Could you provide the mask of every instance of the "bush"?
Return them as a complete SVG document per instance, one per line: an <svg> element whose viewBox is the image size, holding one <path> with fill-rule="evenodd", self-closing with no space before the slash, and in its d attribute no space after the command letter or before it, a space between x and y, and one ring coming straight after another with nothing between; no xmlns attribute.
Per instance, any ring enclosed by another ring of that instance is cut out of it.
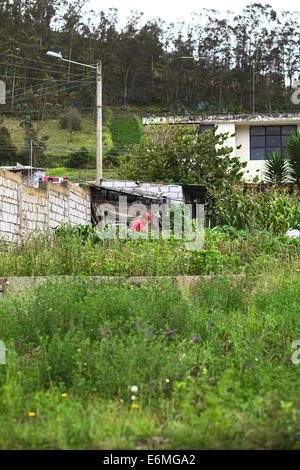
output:
<svg viewBox="0 0 300 470"><path fill-rule="evenodd" d="M81 124L81 117L79 112L75 109L70 109L60 120L60 125L62 129L68 129L70 135L69 139L71 143L73 135L76 132L80 131L82 127Z"/></svg>
<svg viewBox="0 0 300 470"><path fill-rule="evenodd" d="M298 131L297 134L293 134L287 141L286 147L287 149L287 154L290 160L291 165L293 170L293 175L295 178L297 183L299 184L300 182L300 131Z"/></svg>
<svg viewBox="0 0 300 470"><path fill-rule="evenodd" d="M87 148L83 147L81 147L81 149L77 151L71 153L68 159L67 164L70 168L85 168L94 167L95 161L95 157L91 154Z"/></svg>
<svg viewBox="0 0 300 470"><path fill-rule="evenodd" d="M270 154L267 158L265 162L265 169L264 174L265 178L264 179L268 182L274 184L278 184L280 185L291 182L291 169L289 163L280 152L276 151Z"/></svg>
<svg viewBox="0 0 300 470"><path fill-rule="evenodd" d="M214 201L214 211L211 215L211 221L213 225L230 225L238 229L249 229L268 230L277 234L283 234L290 228L296 228L300 222L300 204L299 191L296 190L294 194L290 195L285 189L272 188L263 192L258 192L256 187L251 191L244 194L243 186L236 186L232 188L224 190L220 193L216 193Z"/></svg>

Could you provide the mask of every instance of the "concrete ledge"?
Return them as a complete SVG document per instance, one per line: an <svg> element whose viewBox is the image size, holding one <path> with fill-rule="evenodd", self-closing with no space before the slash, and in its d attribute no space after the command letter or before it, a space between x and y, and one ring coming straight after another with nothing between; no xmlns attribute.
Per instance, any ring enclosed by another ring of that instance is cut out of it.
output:
<svg viewBox="0 0 300 470"><path fill-rule="evenodd" d="M42 284L48 280L56 281L67 280L74 280L74 281L82 279L98 284L104 281L109 282L117 282L121 285L132 284L138 286L149 283L150 282L164 280L170 280L180 288L198 285L199 282L210 282L215 279L224 278L224 275L215 275L190 276L161 276L139 277L130 277L128 278L120 276L47 276L25 277L0 277L0 295L17 292L27 289L32 289ZM245 274L225 276L234 283L240 280L246 278Z"/></svg>
<svg viewBox="0 0 300 470"><path fill-rule="evenodd" d="M4 177L4 178L12 180L18 183L22 183L22 177L12 172L0 169L0 176Z"/></svg>

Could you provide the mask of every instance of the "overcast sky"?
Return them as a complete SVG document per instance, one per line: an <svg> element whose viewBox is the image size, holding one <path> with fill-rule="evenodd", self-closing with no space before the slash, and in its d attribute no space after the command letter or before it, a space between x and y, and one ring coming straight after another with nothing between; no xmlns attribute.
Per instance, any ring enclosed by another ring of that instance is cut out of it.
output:
<svg viewBox="0 0 300 470"><path fill-rule="evenodd" d="M227 1L221 0L211 0L207 2L202 2L198 0L188 0L183 7L183 3L177 0L99 0L90 0L88 7L96 11L107 10L114 7L118 9L121 27L126 23L126 19L130 14L130 10L136 10L144 13L144 20L160 17L168 23L173 22L178 22L183 21L188 22L192 13L200 13L203 8L215 9L221 12L225 12L230 9L236 13L241 11L244 6L256 2L252 1L236 0ZM299 0L273 0L269 2L260 2L264 4L271 4L276 11L294 11L299 10Z"/></svg>

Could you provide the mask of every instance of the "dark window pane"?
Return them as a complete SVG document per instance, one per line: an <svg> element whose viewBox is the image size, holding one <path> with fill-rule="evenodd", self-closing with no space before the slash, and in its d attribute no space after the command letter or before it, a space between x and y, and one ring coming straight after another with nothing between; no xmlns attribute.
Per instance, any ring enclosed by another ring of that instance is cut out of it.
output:
<svg viewBox="0 0 300 470"><path fill-rule="evenodd" d="M250 159L253 160L263 160L265 156L265 149L263 148L254 148L250 150Z"/></svg>
<svg viewBox="0 0 300 470"><path fill-rule="evenodd" d="M266 135L269 136L280 136L280 126L267 126L266 129Z"/></svg>
<svg viewBox="0 0 300 470"><path fill-rule="evenodd" d="M277 151L281 152L281 148L279 147L275 148L271 147L273 148L266 148L266 156L275 151Z"/></svg>
<svg viewBox="0 0 300 470"><path fill-rule="evenodd" d="M198 131L198 133L202 134L203 133L207 130L215 131L214 130L215 126L213 125L200 125Z"/></svg>
<svg viewBox="0 0 300 470"><path fill-rule="evenodd" d="M281 127L282 131L282 135L289 135L293 133L297 133L297 126L283 126Z"/></svg>
<svg viewBox="0 0 300 470"><path fill-rule="evenodd" d="M265 146L265 137L263 136L251 136L251 145L250 143L251 148L261 148Z"/></svg>
<svg viewBox="0 0 300 470"><path fill-rule="evenodd" d="M285 147L286 145L287 140L290 138L290 135L282 135L281 139L282 141L282 146Z"/></svg>
<svg viewBox="0 0 300 470"><path fill-rule="evenodd" d="M266 139L266 146L269 147L280 147L281 145L281 140L280 136L267 136Z"/></svg>
<svg viewBox="0 0 300 470"><path fill-rule="evenodd" d="M261 126L254 126L256 127L251 127L250 130L251 136L260 136L258 135L262 136L265 135L265 127Z"/></svg>

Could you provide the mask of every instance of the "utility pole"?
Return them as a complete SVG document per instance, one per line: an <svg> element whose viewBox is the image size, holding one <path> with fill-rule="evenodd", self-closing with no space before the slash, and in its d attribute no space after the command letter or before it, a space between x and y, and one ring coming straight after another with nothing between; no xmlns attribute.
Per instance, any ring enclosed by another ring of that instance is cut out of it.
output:
<svg viewBox="0 0 300 470"><path fill-rule="evenodd" d="M56 53L48 50L47 55L52 56L62 61L90 68L96 71L96 77L97 89L96 93L97 111L96 137L96 168L97 166L96 175L96 182L101 184L102 178L102 62L100 59L96 65L85 64L63 58L61 53Z"/></svg>
<svg viewBox="0 0 300 470"><path fill-rule="evenodd" d="M97 184L102 182L102 61L100 60L97 65L97 124L96 155L96 167L97 169L96 180Z"/></svg>
<svg viewBox="0 0 300 470"><path fill-rule="evenodd" d="M33 150L32 139L30 139L30 184L32 187L32 173L33 157Z"/></svg>

